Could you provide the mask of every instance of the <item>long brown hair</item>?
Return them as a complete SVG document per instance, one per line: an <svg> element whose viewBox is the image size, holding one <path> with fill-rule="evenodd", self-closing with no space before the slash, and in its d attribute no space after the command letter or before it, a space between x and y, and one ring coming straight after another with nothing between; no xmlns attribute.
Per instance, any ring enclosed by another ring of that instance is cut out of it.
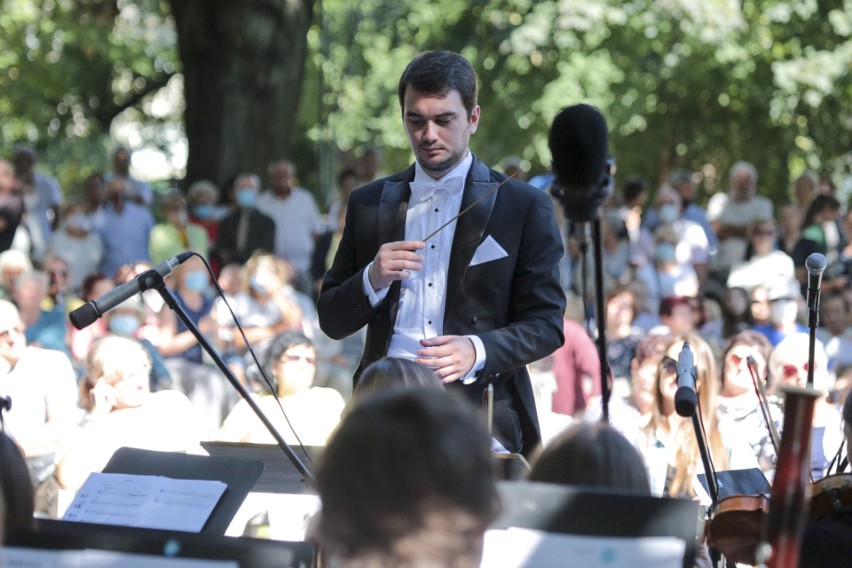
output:
<svg viewBox="0 0 852 568"><path fill-rule="evenodd" d="M697 369L696 386L698 401L696 412L700 411L706 437L715 470L726 470L729 462L728 453L718 430L718 416L717 412L719 388L716 357L710 345L697 334L691 332L684 335L676 336L666 349L666 353L673 346L688 342L693 353L695 365ZM675 470L674 475L668 487L668 495L673 496L694 495L691 483L697 472L700 457L698 444L691 420L680 421L673 435L673 445L676 449L674 466ZM660 383L661 375L658 371L657 386L655 394L656 403L652 410L651 419L646 427L649 434L653 434L656 429L669 429L667 416L663 410L663 400Z"/></svg>

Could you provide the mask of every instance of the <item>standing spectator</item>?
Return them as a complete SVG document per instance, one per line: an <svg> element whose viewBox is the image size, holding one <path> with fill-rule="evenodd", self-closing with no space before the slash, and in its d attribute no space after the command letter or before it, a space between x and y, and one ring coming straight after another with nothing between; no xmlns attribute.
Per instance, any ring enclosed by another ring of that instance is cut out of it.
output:
<svg viewBox="0 0 852 568"><path fill-rule="evenodd" d="M13 437L24 452L34 485L38 486L52 475L55 454L64 436L73 432L82 416L78 407L77 382L70 361L63 353L27 345L24 325L15 306L8 301L0 300L0 395L12 397L13 407L4 414L6 432Z"/></svg>
<svg viewBox="0 0 852 568"><path fill-rule="evenodd" d="M840 375L844 370L852 365L852 328L850 328L848 319L850 310L845 296L836 292L822 297L820 308L822 313L820 322L824 325L817 330L817 337L824 345L828 359L828 371Z"/></svg>
<svg viewBox="0 0 852 568"><path fill-rule="evenodd" d="M85 277L98 271L102 261L104 245L99 235L93 231L91 218L87 216L84 204L78 201L66 204L63 208L62 221L48 243L48 253L64 260L69 272L69 288L74 291L79 291Z"/></svg>
<svg viewBox="0 0 852 568"><path fill-rule="evenodd" d="M153 193L149 185L145 182L134 177L130 174L131 156L131 152L127 147L119 146L114 151L112 157L112 163L113 169L112 173L107 175L105 179L107 184L114 179L119 178L126 180L127 186L127 197L136 203L150 207L153 202Z"/></svg>
<svg viewBox="0 0 852 568"><path fill-rule="evenodd" d="M188 217L185 198L179 193L175 192L165 197L161 205L162 212L165 221L154 226L151 231L149 245L149 253L152 264L156 264L186 251L193 251L207 258L208 252L208 244L207 231L201 226L190 222Z"/></svg>
<svg viewBox="0 0 852 568"><path fill-rule="evenodd" d="M154 225L154 219L149 209L129 199L127 194L128 190L127 180L118 177L111 180L107 187L108 201L96 212L94 225L103 242L105 248L100 270L109 275L114 275L123 264L149 259L148 249L151 229Z"/></svg>
<svg viewBox="0 0 852 568"><path fill-rule="evenodd" d="M313 296L313 289L310 271L315 238L321 231L321 219L314 196L307 189L292 186L296 179L296 167L290 160L280 160L269 165L269 177L270 187L259 196L257 202L258 209L273 219L275 224L275 255L290 261L295 271L295 287L306 294Z"/></svg>
<svg viewBox="0 0 852 568"><path fill-rule="evenodd" d="M219 190L217 186L208 180L199 180L190 185L187 195L190 222L201 226L206 230L209 244L216 243L219 223L223 213L218 206L219 198Z"/></svg>
<svg viewBox="0 0 852 568"><path fill-rule="evenodd" d="M802 209L798 204L792 203L787 203L780 207L778 213L778 236L776 248L792 257L796 246L801 237L801 233L803 217Z"/></svg>
<svg viewBox="0 0 852 568"><path fill-rule="evenodd" d="M816 195L820 193L819 186L820 181L818 176L814 172L806 171L797 178L793 185L793 198L802 210L806 210Z"/></svg>
<svg viewBox="0 0 852 568"><path fill-rule="evenodd" d="M107 190L103 175L100 173L95 173L86 177L83 183L83 197L86 216L92 219L97 211L107 202Z"/></svg>
<svg viewBox="0 0 852 568"><path fill-rule="evenodd" d="M340 214L346 207L350 196L352 192L358 185L358 180L356 170L352 168L346 168L341 170L337 177L337 193L334 198L329 207L327 217L327 234L332 233L338 229L342 229L342 225L339 221Z"/></svg>
<svg viewBox="0 0 852 568"><path fill-rule="evenodd" d="M27 214L25 221L29 230L32 241L32 255L34 260L39 261L44 252L48 240L58 219L58 212L62 199L62 191L56 179L50 176L34 171L37 157L35 151L32 147L24 145L17 145L13 151L13 162L19 189L23 197Z"/></svg>
<svg viewBox="0 0 852 568"><path fill-rule="evenodd" d="M232 190L236 208L222 219L217 236L216 247L217 255L223 267L233 263L242 265L257 251L273 252L275 245L275 221L257 209L257 202L260 185L258 176L251 174L241 174L235 179Z"/></svg>
<svg viewBox="0 0 852 568"><path fill-rule="evenodd" d="M359 184L362 185L386 176L381 171L381 154L379 149L373 146L365 148L359 160L357 171Z"/></svg>
<svg viewBox="0 0 852 568"><path fill-rule="evenodd" d="M707 208L707 216L719 241L718 248L712 260L711 269L716 277L723 282L727 280L731 267L744 261L748 244L747 237L748 227L756 220L773 218L773 204L768 198L756 195L758 178L757 170L751 163L741 161L735 163L730 170L730 188L728 193L717 192L710 198Z"/></svg>
<svg viewBox="0 0 852 568"><path fill-rule="evenodd" d="M21 196L15 192L16 182L14 168L10 162L0 159L0 253L11 248L15 235L24 213L24 202Z"/></svg>

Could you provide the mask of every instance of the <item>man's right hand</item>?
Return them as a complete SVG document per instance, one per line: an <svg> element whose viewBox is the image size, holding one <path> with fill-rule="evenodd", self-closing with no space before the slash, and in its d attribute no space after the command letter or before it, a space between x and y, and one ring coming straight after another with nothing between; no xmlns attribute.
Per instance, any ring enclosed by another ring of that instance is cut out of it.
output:
<svg viewBox="0 0 852 568"><path fill-rule="evenodd" d="M425 248L425 243L421 241L396 241L383 244L376 255L369 270L368 278L375 292L388 287L395 281L409 278L411 270L421 271L423 257L415 251Z"/></svg>

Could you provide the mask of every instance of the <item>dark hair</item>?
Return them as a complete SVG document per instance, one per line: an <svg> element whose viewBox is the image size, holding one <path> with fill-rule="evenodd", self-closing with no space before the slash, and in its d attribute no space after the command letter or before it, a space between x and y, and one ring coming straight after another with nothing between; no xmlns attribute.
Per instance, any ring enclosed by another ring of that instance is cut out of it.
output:
<svg viewBox="0 0 852 568"><path fill-rule="evenodd" d="M528 479L534 481L594 487L604 487L628 490L645 495L651 495L650 484L642 457L624 436L605 422L582 422L572 426L549 444L534 460Z"/></svg>
<svg viewBox="0 0 852 568"><path fill-rule="evenodd" d="M281 333L276 336L269 342L264 351L264 355L262 360L264 372L271 382L274 389L273 393L277 394L279 387L274 371L278 359L289 349L294 346L301 345L305 345L313 347L312 341L300 331L289 330Z"/></svg>
<svg viewBox="0 0 852 568"><path fill-rule="evenodd" d="M674 310L674 308L680 305L686 305L695 311L695 306L692 298L684 296L666 296L661 300L659 308L659 316L671 316Z"/></svg>
<svg viewBox="0 0 852 568"><path fill-rule="evenodd" d="M629 295L633 302L631 321L635 320L639 311L637 304L637 295L634 289L627 285L619 285L614 288L606 295L605 304L609 304L613 299L620 295L625 294Z"/></svg>
<svg viewBox="0 0 852 568"><path fill-rule="evenodd" d="M358 398L393 387L444 389L443 385L435 374L427 368L411 360L389 357L385 357L374 362L365 368L359 378L354 390L353 397Z"/></svg>
<svg viewBox="0 0 852 568"><path fill-rule="evenodd" d="M33 487L25 459L16 443L4 432L0 430L0 489L5 506L5 534L15 530L29 529L33 524L34 496Z"/></svg>
<svg viewBox="0 0 852 568"><path fill-rule="evenodd" d="M499 500L493 474L489 437L480 420L465 402L442 390L392 388L366 398L345 417L324 451L316 473L316 486L323 505L318 529L319 543L334 553L350 558L363 554L381 554L391 550L394 543L425 528L424 523L430 514L455 510L472 515L483 532L499 511Z"/></svg>
<svg viewBox="0 0 852 568"><path fill-rule="evenodd" d="M627 179L622 189L622 195L625 202L631 203L641 195L647 188L647 182L642 176L633 176Z"/></svg>
<svg viewBox="0 0 852 568"><path fill-rule="evenodd" d="M102 280L111 280L109 276L101 272L98 272L87 275L84 279L81 285L80 294L81 299L86 300L90 299L95 285Z"/></svg>
<svg viewBox="0 0 852 568"><path fill-rule="evenodd" d="M838 210L841 204L837 198L829 194L817 194L812 200L806 211L802 224L803 228L808 226L814 224L816 216L826 210Z"/></svg>
<svg viewBox="0 0 852 568"><path fill-rule="evenodd" d="M338 186L342 184L344 180L348 177L357 177L357 172L355 168L351 167L346 167L339 171L337 175L336 179Z"/></svg>
<svg viewBox="0 0 852 568"><path fill-rule="evenodd" d="M852 426L852 391L847 395L842 409L842 413L843 419L848 425ZM848 447L846 451L849 451Z"/></svg>
<svg viewBox="0 0 852 568"><path fill-rule="evenodd" d="M659 361L670 345L672 344L673 336L669 334L651 334L642 338L636 346L634 359L639 363L648 359L653 359Z"/></svg>
<svg viewBox="0 0 852 568"><path fill-rule="evenodd" d="M470 63L459 54L447 51L427 51L415 57L407 66L400 79L398 89L398 96L401 109L404 109L405 88L409 87L418 92L430 95L445 95L452 90L456 90L461 98L469 119L473 110L477 103L477 81L476 74Z"/></svg>

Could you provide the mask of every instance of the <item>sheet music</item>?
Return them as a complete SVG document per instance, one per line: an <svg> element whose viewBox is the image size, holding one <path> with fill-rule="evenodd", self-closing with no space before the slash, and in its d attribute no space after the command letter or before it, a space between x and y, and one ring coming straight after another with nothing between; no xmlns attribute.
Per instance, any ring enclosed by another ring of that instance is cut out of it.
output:
<svg viewBox="0 0 852 568"><path fill-rule="evenodd" d="M96 550L49 550L7 547L2 552L0 560L5 568L239 568L239 562L227 560L210 560L186 558L170 558L128 553Z"/></svg>
<svg viewBox="0 0 852 568"><path fill-rule="evenodd" d="M561 534L513 527L505 530L490 530L486 532L483 559L479 568L560 568L567 565L565 560L570 558L570 565L585 568L682 568L687 543L675 537L639 537L633 538L597 537Z"/></svg>
<svg viewBox="0 0 852 568"><path fill-rule="evenodd" d="M86 481L65 513L63 520L166 530L172 530L199 533L228 486L223 482L212 480L193 480L173 479L160 476L148 476L124 474L93 473Z"/></svg>

